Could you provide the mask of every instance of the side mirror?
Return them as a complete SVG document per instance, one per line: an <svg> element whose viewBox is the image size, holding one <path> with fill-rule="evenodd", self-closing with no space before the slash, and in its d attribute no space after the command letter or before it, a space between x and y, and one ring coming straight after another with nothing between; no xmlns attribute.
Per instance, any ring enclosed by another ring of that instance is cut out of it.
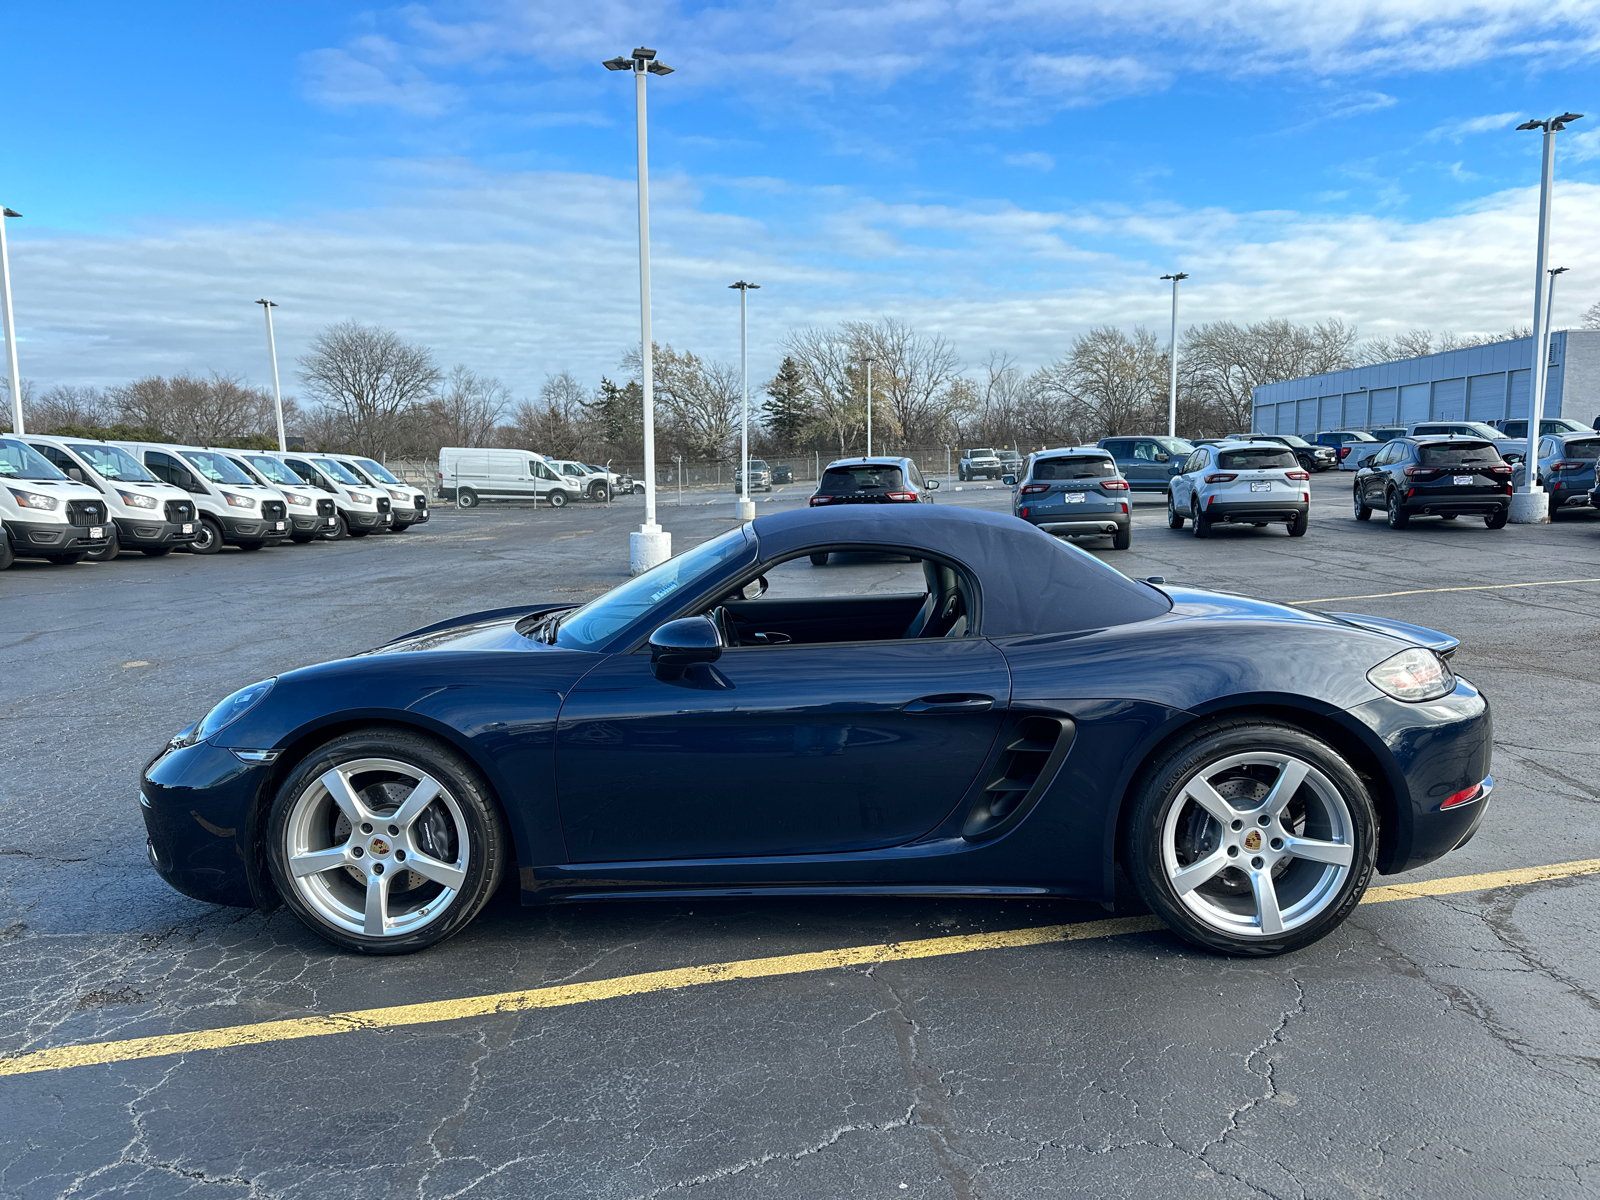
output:
<svg viewBox="0 0 1600 1200"><path fill-rule="evenodd" d="M1005 485L1014 487L1017 483L1017 479L1015 475L1007 475L1003 476L1002 481Z"/></svg>
<svg viewBox="0 0 1600 1200"><path fill-rule="evenodd" d="M85 482L85 478L82 470L75 466L67 468L66 473L68 477L79 483Z"/></svg>
<svg viewBox="0 0 1600 1200"><path fill-rule="evenodd" d="M936 479L926 480L926 486L928 490L938 490L940 487L940 481Z"/></svg>
<svg viewBox="0 0 1600 1200"><path fill-rule="evenodd" d="M1157 462L1164 463L1170 461L1170 455L1165 452L1157 452L1155 458Z"/></svg>
<svg viewBox="0 0 1600 1200"><path fill-rule="evenodd" d="M720 658L724 647L720 633L714 621L704 615L671 621L658 628L650 637L652 672L658 680L669 681L682 678L687 667L697 663L711 663Z"/></svg>

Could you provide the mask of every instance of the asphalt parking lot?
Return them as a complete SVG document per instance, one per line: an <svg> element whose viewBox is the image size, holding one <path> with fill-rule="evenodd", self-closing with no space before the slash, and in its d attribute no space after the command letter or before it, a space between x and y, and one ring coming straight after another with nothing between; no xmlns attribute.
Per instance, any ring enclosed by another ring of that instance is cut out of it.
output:
<svg viewBox="0 0 1600 1200"><path fill-rule="evenodd" d="M1454 666L1486 691L1495 709L1497 793L1477 839L1426 870L1381 885L1489 874L1492 879L1386 894L1313 948L1266 962L1215 959L1134 918L1112 927L1100 907L1044 901L756 899L522 909L508 891L455 941L407 959L359 959L334 952L290 917L202 906L169 890L146 865L137 771L166 738L232 690L280 671L359 650L448 615L516 603L586 598L624 579L639 497L604 507L438 509L428 527L355 541L61 567L21 560L0 578L4 697L0 702L0 1057L110 1041L127 1048L121 1061L0 1072L0 1197L512 1197L1593 1196L1600 1188L1600 875L1566 871L1539 882L1515 871L1600 858L1594 713L1599 709L1600 516L1582 513L1541 528L1419 521L1403 533L1350 517L1347 475L1316 478L1310 534L1291 540L1282 527L1221 529L1209 541L1166 529L1164 501L1139 496L1131 551L1081 543L1127 573L1414 621L1463 638ZM681 549L730 526L732 497L674 507L667 492L660 515ZM1010 491L945 483L938 501L1006 509ZM303 1022L194 1044L129 1041L274 1022ZM809 487L795 484L757 507L802 503ZM922 958L896 948L944 938ZM1061 935L1000 936L1066 924Z"/></svg>

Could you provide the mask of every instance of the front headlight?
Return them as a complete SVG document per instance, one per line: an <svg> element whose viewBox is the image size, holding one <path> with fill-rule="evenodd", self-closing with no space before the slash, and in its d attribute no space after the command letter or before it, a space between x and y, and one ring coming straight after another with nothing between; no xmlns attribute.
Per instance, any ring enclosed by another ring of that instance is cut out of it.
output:
<svg viewBox="0 0 1600 1200"><path fill-rule="evenodd" d="M61 505L58 497L24 491L14 488L9 488L19 506L44 511L54 511Z"/></svg>
<svg viewBox="0 0 1600 1200"><path fill-rule="evenodd" d="M256 500L252 497L238 495L222 491L222 495L229 505L236 507L249 509L256 507Z"/></svg>
<svg viewBox="0 0 1600 1200"><path fill-rule="evenodd" d="M1406 702L1425 702L1439 699L1455 691L1455 677L1446 663L1433 651L1420 647L1412 647L1393 656L1369 670L1367 677L1374 687L1392 697Z"/></svg>
<svg viewBox="0 0 1600 1200"><path fill-rule="evenodd" d="M296 493L284 493L286 500L290 506L305 507L312 507L313 501L310 497Z"/></svg>
<svg viewBox="0 0 1600 1200"><path fill-rule="evenodd" d="M239 690L225 698L214 707L199 724L192 737L192 741L202 741L215 735L241 717L265 698L275 684L275 679L269 679Z"/></svg>
<svg viewBox="0 0 1600 1200"><path fill-rule="evenodd" d="M143 509L153 509L157 507L157 502L154 497L146 494L129 492L117 488L117 494L127 506Z"/></svg>
<svg viewBox="0 0 1600 1200"><path fill-rule="evenodd" d="M411 498L409 494L403 491L395 489L388 489L390 497L395 501L404 504L410 504Z"/></svg>
<svg viewBox="0 0 1600 1200"><path fill-rule="evenodd" d="M376 503L375 498L367 494L351 491L348 494L353 503L359 506L373 507Z"/></svg>

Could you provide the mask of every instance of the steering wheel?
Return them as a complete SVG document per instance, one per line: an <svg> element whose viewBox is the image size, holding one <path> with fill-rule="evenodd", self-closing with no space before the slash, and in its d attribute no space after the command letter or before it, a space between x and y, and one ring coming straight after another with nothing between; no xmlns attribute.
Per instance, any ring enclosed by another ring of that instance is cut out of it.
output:
<svg viewBox="0 0 1600 1200"><path fill-rule="evenodd" d="M727 608L719 605L711 613L711 619L717 627L725 647L738 647L740 643L734 628L732 617Z"/></svg>

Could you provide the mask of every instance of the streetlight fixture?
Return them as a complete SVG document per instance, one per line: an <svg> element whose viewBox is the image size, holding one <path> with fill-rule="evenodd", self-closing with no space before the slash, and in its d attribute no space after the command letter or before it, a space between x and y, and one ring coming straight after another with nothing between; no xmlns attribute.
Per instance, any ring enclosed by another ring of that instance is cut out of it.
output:
<svg viewBox="0 0 1600 1200"><path fill-rule="evenodd" d="M273 385L278 439L280 452L287 452L286 435L278 366L276 355L273 324L271 313L273 308L277 307L275 302L265 299L258 299L255 303L263 306L266 322L266 330Z"/></svg>
<svg viewBox="0 0 1600 1200"><path fill-rule="evenodd" d="M1529 120L1515 127L1520 131L1538 129L1544 133L1536 258L1533 335L1533 361L1530 373L1528 436L1523 487L1512 495L1509 520L1514 523L1548 523L1548 497L1539 484L1533 465L1537 463L1537 446L1546 386L1546 282L1554 161L1554 135L1584 114L1565 112L1559 116L1542 120Z"/></svg>
<svg viewBox="0 0 1600 1200"><path fill-rule="evenodd" d="M639 530L630 535L630 573L638 575L671 557L671 534L661 528L656 519L656 493L653 406L653 346L651 324L647 155L646 76L652 74L664 77L674 69L656 60L656 50L642 47L635 49L630 57L618 56L602 63L609 71L632 71L635 77L641 329L641 343L645 500L645 519Z"/></svg>
<svg viewBox="0 0 1600 1200"><path fill-rule="evenodd" d="M1169 357L1170 362L1169 391L1169 407L1168 436L1176 438L1176 400L1177 378L1176 335L1179 281L1190 277L1185 273L1180 272L1161 276L1162 280L1171 280L1172 286L1171 327Z"/></svg>
<svg viewBox="0 0 1600 1200"><path fill-rule="evenodd" d="M23 401L18 362L9 269L8 251L5 230L5 218L20 218L21 214L7 207L0 206L0 314L2 318L7 357L8 380L12 410L12 433L17 436L24 435Z"/></svg>
<svg viewBox="0 0 1600 1200"><path fill-rule="evenodd" d="M736 514L740 521L754 520L754 506L750 496L748 441L749 403L747 343L747 294L749 290L759 290L759 286L742 280L728 286L740 291L741 392L742 398L740 495L736 505Z"/></svg>

